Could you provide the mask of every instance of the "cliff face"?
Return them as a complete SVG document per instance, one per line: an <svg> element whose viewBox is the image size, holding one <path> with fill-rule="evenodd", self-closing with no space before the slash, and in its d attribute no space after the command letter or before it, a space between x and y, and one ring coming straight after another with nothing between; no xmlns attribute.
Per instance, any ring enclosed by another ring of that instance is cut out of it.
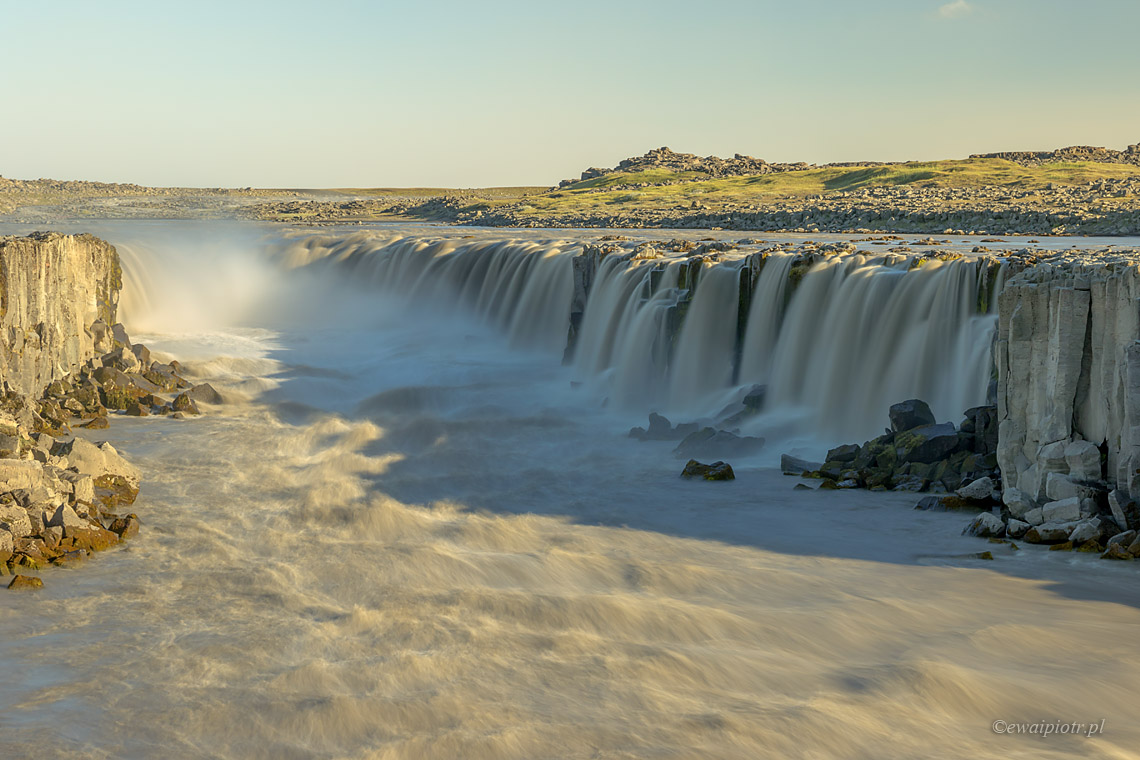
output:
<svg viewBox="0 0 1140 760"><path fill-rule="evenodd" d="M999 330L996 347L1000 427L998 456L1006 490L1006 503L1016 512L1075 493L1084 500L1097 497L1093 484L1115 490L1109 504L1121 504L1140 497L1140 342L1140 258L1136 253L1084 252L1059 255L1010 277L999 297ZM1084 512L1093 509L1086 501Z"/></svg>
<svg viewBox="0 0 1140 760"><path fill-rule="evenodd" d="M113 246L90 235L63 235L56 233L34 233L26 237L0 237L0 381L13 391L36 398L51 381L58 379L108 348L109 325L114 325L122 273L117 252Z"/></svg>

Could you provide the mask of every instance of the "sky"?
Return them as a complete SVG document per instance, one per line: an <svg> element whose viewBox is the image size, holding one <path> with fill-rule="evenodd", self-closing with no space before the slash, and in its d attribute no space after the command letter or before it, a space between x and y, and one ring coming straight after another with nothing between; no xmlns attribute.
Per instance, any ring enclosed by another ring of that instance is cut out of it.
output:
<svg viewBox="0 0 1140 760"><path fill-rule="evenodd" d="M394 2L213 0L177 3L106 0L0 0L0 176L23 179L46 177L189 187L460 187L546 185L660 146L701 155L746 154L772 161L926 160L1002 150L1046 149L1082 143L1120 148L1140 141L1140 3L1136 0L669 0L427 0Z"/></svg>

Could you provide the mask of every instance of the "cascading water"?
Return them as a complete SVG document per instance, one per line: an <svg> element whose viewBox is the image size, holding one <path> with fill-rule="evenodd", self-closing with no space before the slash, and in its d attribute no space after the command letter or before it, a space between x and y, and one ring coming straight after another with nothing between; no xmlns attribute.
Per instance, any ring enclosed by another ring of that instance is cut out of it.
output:
<svg viewBox="0 0 1140 760"><path fill-rule="evenodd" d="M806 258L782 251L765 252L757 281L747 285L750 250L721 254L714 258L652 257L621 250L594 259L595 269L573 344L574 365L582 378L626 408L641 411L657 409L682 417L708 417L753 385L768 385L767 409L796 415L800 432L832 440L874 436L890 404L914 396L928 401L940 419L955 419L966 408L984 403L991 369L990 345L996 317L978 308L979 292L994 286L979 276L979 259L853 254ZM473 313L489 324L507 333L515 344L561 352L567 339L571 303L576 297L573 259L582 249L569 242L426 240L352 236L345 238L310 237L292 242L277 254L287 261L331 266L420 306ZM748 423L749 429L764 430L764 416ZM739 313L741 301L750 304L748 314ZM994 303L993 293L986 292L985 304Z"/></svg>

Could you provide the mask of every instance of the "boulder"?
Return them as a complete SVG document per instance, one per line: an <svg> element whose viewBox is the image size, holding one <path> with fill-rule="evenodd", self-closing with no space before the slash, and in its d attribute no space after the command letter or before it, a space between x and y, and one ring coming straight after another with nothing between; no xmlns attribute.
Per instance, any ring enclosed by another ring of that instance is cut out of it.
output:
<svg viewBox="0 0 1140 760"><path fill-rule="evenodd" d="M1080 499L1076 497L1050 502L1042 506L1042 516L1045 522L1060 522L1078 520L1081 516L1081 506Z"/></svg>
<svg viewBox="0 0 1140 760"><path fill-rule="evenodd" d="M692 458L686 465L681 475L685 479L698 477L711 481L718 481L735 480L735 475L730 465L722 461L718 461L711 464L703 464Z"/></svg>
<svg viewBox="0 0 1140 760"><path fill-rule="evenodd" d="M32 534L33 528L31 520L26 509L15 504L0 504L0 527L14 538L22 538Z"/></svg>
<svg viewBox="0 0 1140 760"><path fill-rule="evenodd" d="M1006 532L1008 537L1015 538L1021 538L1031 528L1030 524L1012 517L1007 523Z"/></svg>
<svg viewBox="0 0 1140 760"><path fill-rule="evenodd" d="M1124 560L1133 560L1133 555L1122 545L1118 543L1111 544L1107 547L1105 552L1101 556L1102 559Z"/></svg>
<svg viewBox="0 0 1140 760"><path fill-rule="evenodd" d="M1140 509L1135 502L1129 499L1119 490L1114 490L1108 494L1108 504L1115 521L1123 528L1140 528Z"/></svg>
<svg viewBox="0 0 1140 760"><path fill-rule="evenodd" d="M992 513L988 512L984 512L976 516L972 522L963 530L963 535L967 535L981 537L1001 537L1005 532L1006 528L1001 519Z"/></svg>
<svg viewBox="0 0 1140 760"><path fill-rule="evenodd" d="M716 458L727 456L746 456L757 452L764 446L764 439L756 437L741 437L727 431L706 427L685 437L674 450L675 456L693 458L699 457Z"/></svg>
<svg viewBox="0 0 1140 760"><path fill-rule="evenodd" d="M919 427L897 434L894 441L898 458L902 462L934 463L946 458L959 447L958 435L952 423L943 423L938 425L930 425Z"/></svg>
<svg viewBox="0 0 1140 760"><path fill-rule="evenodd" d="M77 438L70 442L59 444L52 450L55 455L67 457L70 467L79 473L97 479L103 476L117 476L123 478L137 488L140 480L140 473L136 468L120 456L110 443L104 442L96 445L84 439Z"/></svg>
<svg viewBox="0 0 1140 760"><path fill-rule="evenodd" d="M1083 544L1091 540L1099 542L1105 532L1105 522L1100 519L1094 517L1080 522L1075 525L1070 533L1069 538L1074 544L1079 545Z"/></svg>
<svg viewBox="0 0 1140 760"><path fill-rule="evenodd" d="M1136 530L1129 530L1114 535L1110 537L1107 543L1107 547L1118 543L1127 547L1138 538L1138 534Z"/></svg>
<svg viewBox="0 0 1140 760"><path fill-rule="evenodd" d="M1046 477L1046 496L1051 500L1057 501L1075 497L1079 499L1092 498L1097 494L1098 489L1077 483L1073 480L1071 476L1058 473L1048 473Z"/></svg>
<svg viewBox="0 0 1140 760"><path fill-rule="evenodd" d="M39 577L22 575L16 574L8 585L8 590L35 590L43 587L43 582Z"/></svg>
<svg viewBox="0 0 1140 760"><path fill-rule="evenodd" d="M197 404L184 392L175 397L171 405L174 410L184 414L200 415Z"/></svg>
<svg viewBox="0 0 1140 760"><path fill-rule="evenodd" d="M194 386L185 391L186 395L197 403L218 404L223 404L223 397L208 383L203 383ZM652 419L653 415L650 415L651 419L650 426L650 431L653 431ZM684 428L684 425L678 425L677 430ZM688 423L695 429L695 423ZM678 437L683 434L675 432ZM668 424L668 420L664 421Z"/></svg>
<svg viewBox="0 0 1140 760"><path fill-rule="evenodd" d="M830 462L849 463L855 460L860 451L860 446L855 444L847 444L831 449L827 454L826 461Z"/></svg>
<svg viewBox="0 0 1140 760"><path fill-rule="evenodd" d="M80 518L72 508L68 505L64 504L57 508L48 522L49 526L62 528L66 531L70 529L80 529L87 528L88 524Z"/></svg>
<svg viewBox="0 0 1140 760"><path fill-rule="evenodd" d="M957 490L957 495L964 499L981 502L997 501L999 495L993 481L990 477L984 477L975 480Z"/></svg>
<svg viewBox="0 0 1140 760"><path fill-rule="evenodd" d="M892 405L889 409L889 417L892 432L904 432L920 427L934 425L936 421L928 405L922 401L915 398Z"/></svg>
<svg viewBox="0 0 1140 760"><path fill-rule="evenodd" d="M136 514L131 513L125 517L115 519L108 528L118 535L121 540L126 540L137 535L140 528L140 521Z"/></svg>
<svg viewBox="0 0 1140 760"><path fill-rule="evenodd" d="M1076 480L1096 481L1102 479L1101 454L1099 448L1090 442L1082 440L1077 440L1068 444L1065 448L1064 454L1069 473Z"/></svg>
<svg viewBox="0 0 1140 760"><path fill-rule="evenodd" d="M1067 541L1071 530L1071 525L1064 523L1051 523L1053 522L1031 527L1025 534L1024 538L1027 542L1037 544L1046 544L1061 543Z"/></svg>
<svg viewBox="0 0 1140 760"><path fill-rule="evenodd" d="M1035 503L1030 497L1020 490L1015 488L1006 488L1002 495L1002 501L1012 515L1017 518L1023 518L1028 512L1036 507Z"/></svg>

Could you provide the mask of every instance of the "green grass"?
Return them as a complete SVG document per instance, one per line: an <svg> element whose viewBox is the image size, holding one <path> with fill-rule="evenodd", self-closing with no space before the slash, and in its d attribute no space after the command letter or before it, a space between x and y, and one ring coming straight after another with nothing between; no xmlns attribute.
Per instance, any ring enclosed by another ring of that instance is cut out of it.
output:
<svg viewBox="0 0 1140 760"><path fill-rule="evenodd" d="M979 188L988 186L1022 192L1045 191L1050 184L1077 185L1104 179L1140 177L1140 166L1089 162L1057 163L1036 167L1025 167L1003 159L966 159L873 166L811 168L807 170L741 177L713 178L701 172L672 172L666 168L629 173L618 172L571 185L554 192L528 197L527 202L536 214L612 212L617 206L629 210L689 206L696 200L707 206L740 205L761 205L772 202L880 187L914 186L920 188ZM479 208L493 208L501 203L493 200L479 204ZM1126 199L1104 199L1111 205ZM639 187L646 183L657 186Z"/></svg>

